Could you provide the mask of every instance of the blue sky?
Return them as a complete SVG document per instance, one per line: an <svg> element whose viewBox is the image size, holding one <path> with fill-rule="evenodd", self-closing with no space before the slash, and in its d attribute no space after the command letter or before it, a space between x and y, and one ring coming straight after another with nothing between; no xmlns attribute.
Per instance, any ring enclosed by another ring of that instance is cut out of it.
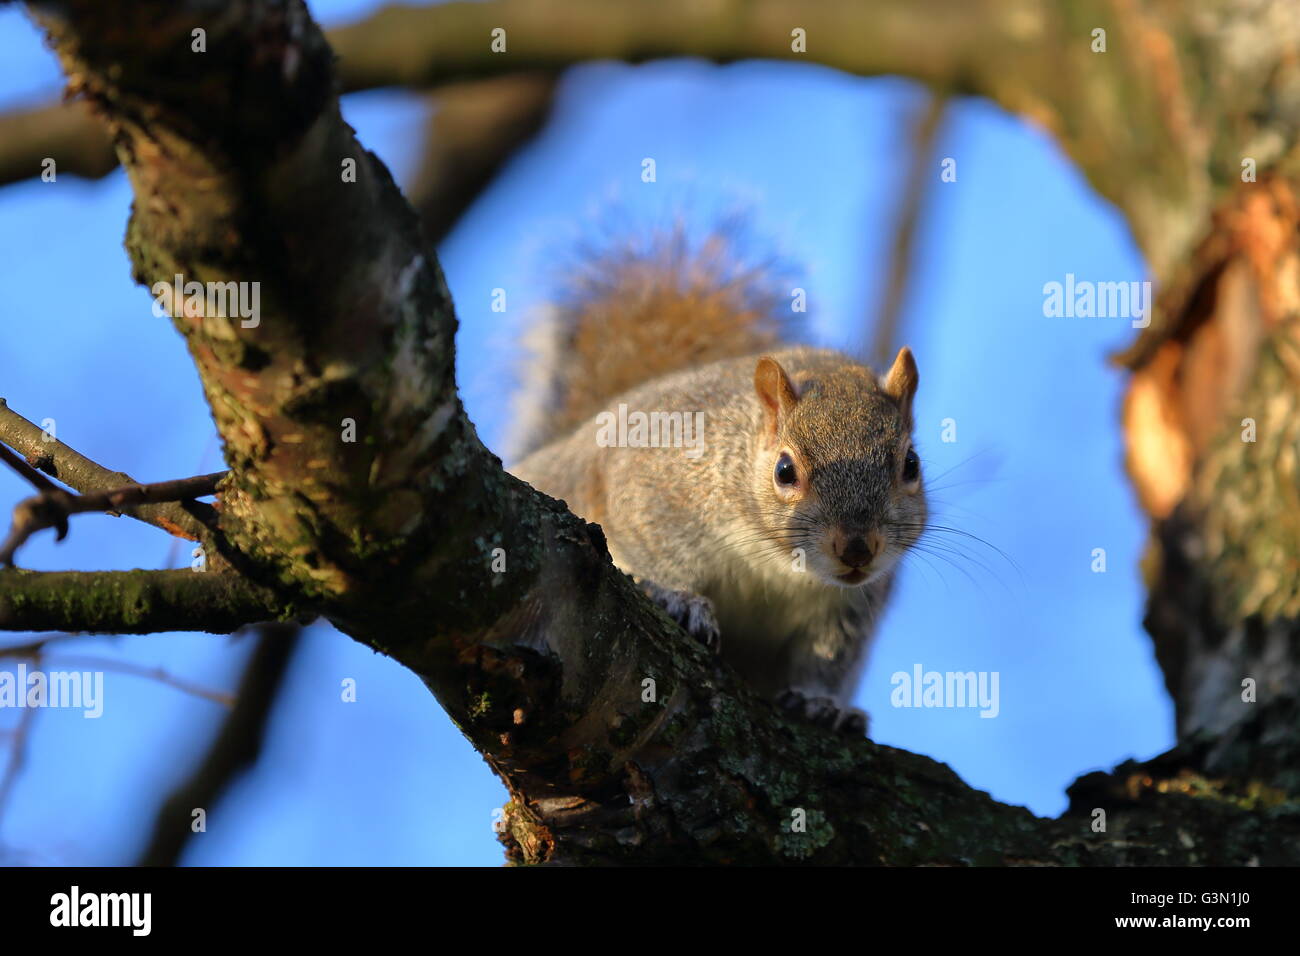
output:
<svg viewBox="0 0 1300 956"><path fill-rule="evenodd" d="M877 740L944 760L973 785L1045 815L1063 810L1065 786L1080 773L1157 753L1172 743L1172 711L1140 621L1143 597L1137 564L1146 531L1122 469L1118 417L1122 378L1105 360L1134 333L1125 319L1044 318L1043 285L1069 274L1100 281L1143 280L1146 269L1119 214L1097 196L1047 137L985 102L954 103L937 152L957 160L957 182L940 184L937 163L903 327L921 370L917 440L943 523L980 535L1006 555L973 543L957 569L940 562L911 561L886 618L859 696ZM815 342L849 347L864 340L879 299L895 210L910 159L904 123L918 101L917 88L899 79L859 79L814 66L750 62L723 67L681 59L638 66L592 63L565 76L552 123L474 206L439 250L461 320L458 373L464 402L486 442L503 452L517 333L548 292L553 253L613 207L635 224L686 207L701 226L716 212L745 209L755 240L801 267ZM420 683L397 665L319 624L295 660L261 761L208 816L186 859L187 864L498 865L502 857L490 824L505 792ZM60 437L95 459L148 481L221 468L214 429L180 338L151 312L149 292L131 282L122 240L131 194L120 171L101 182L33 181L0 189L0 395L28 419L54 418ZM52 710L39 713L27 765L0 821L0 861L124 865L140 851L159 801L205 749L222 709L149 680L108 672L104 717ZM24 566L46 570L168 566L185 556L155 528L98 515L79 517L65 543L40 536L20 554ZM161 635L71 641L63 652L126 660L220 689L233 689L249 644L223 636ZM375 92L346 97L342 108L361 139L403 179L414 167L423 102L407 93ZM999 672L1002 712L990 720L971 710L891 708L891 674L924 669ZM55 62L18 9L0 8L0 109L45 101L61 88ZM309 4L326 25L355 17L375 4L358 0ZM28 490L11 474L0 472L0 502L6 509ZM509 312L491 312L492 289L507 288ZM656 158L657 183L641 182L641 159ZM344 678L357 680L357 702L339 700ZM1091 571L1093 548L1106 549L1107 572ZM957 442L941 441L941 422L956 420Z"/></svg>

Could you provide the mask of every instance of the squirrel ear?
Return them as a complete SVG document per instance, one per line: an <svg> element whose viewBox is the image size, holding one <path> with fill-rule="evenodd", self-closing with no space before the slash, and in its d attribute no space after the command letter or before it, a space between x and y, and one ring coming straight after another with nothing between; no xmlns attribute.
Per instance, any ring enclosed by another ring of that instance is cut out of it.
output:
<svg viewBox="0 0 1300 956"><path fill-rule="evenodd" d="M758 360L754 377L755 390L764 408L768 434L770 438L776 434L780 417L798 402L798 396L793 385L784 369L775 359L765 356Z"/></svg>
<svg viewBox="0 0 1300 956"><path fill-rule="evenodd" d="M911 351L908 347L904 346L899 351L890 370L882 379L882 389L896 401L904 412L910 415L913 398L917 389L919 378L917 367Z"/></svg>

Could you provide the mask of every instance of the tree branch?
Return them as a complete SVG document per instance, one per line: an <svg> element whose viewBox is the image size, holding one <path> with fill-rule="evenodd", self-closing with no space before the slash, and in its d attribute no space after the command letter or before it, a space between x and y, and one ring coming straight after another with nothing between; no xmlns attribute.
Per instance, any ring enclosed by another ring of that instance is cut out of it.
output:
<svg viewBox="0 0 1300 956"><path fill-rule="evenodd" d="M124 472L114 472L89 459L15 412L0 397L0 441L24 456L28 465L46 473L80 492L86 494L139 485L137 481ZM170 534L190 540L203 540L206 530L203 523L179 504L169 502L156 504L127 505L120 509L123 514L161 528ZM194 512L215 521L215 512L210 504L194 502Z"/></svg>
<svg viewBox="0 0 1300 956"><path fill-rule="evenodd" d="M0 567L11 566L17 549L35 532L48 528L58 528L57 540L62 540L67 534L68 518L74 514L97 512L120 513L124 507L165 502L188 502L192 505L195 498L215 493L225 472L143 485L139 484L82 495L75 495L55 486L6 448L0 445L0 456L33 479L41 479L42 494L21 501L15 508L10 534L0 546Z"/></svg>
<svg viewBox="0 0 1300 956"><path fill-rule="evenodd" d="M407 192L420 217L431 242L438 244L516 152L538 133L549 117L556 79L552 74L528 73L450 84L438 88L431 97L434 112L426 127L421 164Z"/></svg>
<svg viewBox="0 0 1300 956"><path fill-rule="evenodd" d="M925 196L939 172L933 164L934 147L947 109L947 98L931 94L913 119L911 139L912 156L898 209L886 281L886 288L872 332L872 343L868 356L869 364L876 368L888 368L900 344L899 333L909 278L912 274L916 243L915 238Z"/></svg>
<svg viewBox="0 0 1300 956"><path fill-rule="evenodd" d="M331 31L330 42L361 82L392 82L396 63L400 84L419 88L451 78L533 70L556 71L582 61L613 59L637 62L659 57L690 56L721 62L752 58L819 63L853 74L910 76L944 94L982 95L1051 132L1100 193L1124 210L1156 278L1166 280L1207 227L1215 201L1238 183L1245 136L1260 167L1298 161L1292 147L1300 106L1287 92L1293 82L1290 52L1300 45L1300 22L1290 14L1290 1L1206 0L1195 17L1184 5L1086 0L1065 4L1041 0L827 0L811 5L782 0L757 0L741 5L662 0L653 4L620 4L597 0L501 0L385 8L363 22ZM506 53L495 52L488 41L494 29L505 29ZM807 53L793 49L791 31L806 30ZM1106 52L1092 52L1096 28L1106 30ZM1216 78L1211 90L1198 85L1206 75Z"/></svg>
<svg viewBox="0 0 1300 956"><path fill-rule="evenodd" d="M232 632L250 623L292 617L292 609L263 589L234 574L194 571L190 569L153 571L41 572L12 569L0 570L0 631L65 631L134 634L174 631Z"/></svg>
<svg viewBox="0 0 1300 956"><path fill-rule="evenodd" d="M71 101L0 114L0 185L18 182L42 175L46 159L55 161L54 174L72 174L91 179L103 177L117 167L117 157L110 137L102 121L95 117L86 103Z"/></svg>

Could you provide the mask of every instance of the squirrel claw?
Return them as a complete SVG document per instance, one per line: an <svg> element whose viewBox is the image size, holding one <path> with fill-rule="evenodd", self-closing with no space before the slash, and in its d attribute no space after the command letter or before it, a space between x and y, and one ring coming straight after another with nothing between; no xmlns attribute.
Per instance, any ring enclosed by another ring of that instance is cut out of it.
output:
<svg viewBox="0 0 1300 956"><path fill-rule="evenodd" d="M798 690L790 688L781 693L776 699L777 706L783 710L830 730L855 737L867 736L870 718L863 710L851 707L842 707L829 696L809 696Z"/></svg>
<svg viewBox="0 0 1300 956"><path fill-rule="evenodd" d="M641 586L645 593L688 633L714 654L720 653L721 644L720 630L715 617L712 603L706 598L690 591L669 589L648 581L641 581Z"/></svg>

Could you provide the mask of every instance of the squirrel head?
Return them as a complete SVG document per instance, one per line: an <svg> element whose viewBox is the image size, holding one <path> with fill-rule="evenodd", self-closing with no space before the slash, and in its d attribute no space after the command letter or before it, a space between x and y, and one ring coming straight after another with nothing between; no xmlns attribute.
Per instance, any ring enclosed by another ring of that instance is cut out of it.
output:
<svg viewBox="0 0 1300 956"><path fill-rule="evenodd" d="M844 364L802 372L791 378L777 360L765 356L758 360L753 383L764 415L753 478L757 517L763 536L784 554L802 549L807 570L829 584L849 588L867 584L890 570L921 534L927 514L920 463L912 444L912 406L919 375L910 349L901 348L889 372L879 378L864 365Z"/></svg>

